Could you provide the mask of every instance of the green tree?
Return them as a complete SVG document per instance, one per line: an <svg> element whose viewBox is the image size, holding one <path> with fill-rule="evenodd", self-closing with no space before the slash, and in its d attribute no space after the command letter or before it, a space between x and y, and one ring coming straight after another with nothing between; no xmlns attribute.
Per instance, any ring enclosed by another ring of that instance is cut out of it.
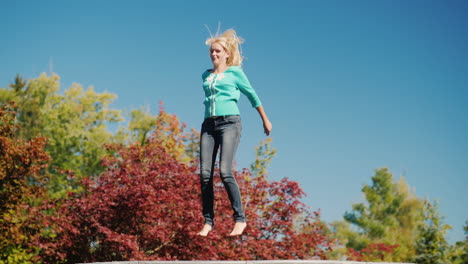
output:
<svg viewBox="0 0 468 264"><path fill-rule="evenodd" d="M468 262L468 220L467 220L464 227L465 239L464 241L457 241L455 244L450 247L450 251L449 255L450 263L455 264L467 264Z"/></svg>
<svg viewBox="0 0 468 264"><path fill-rule="evenodd" d="M198 157L199 133L195 130L186 131L186 124L179 121L177 116L165 112L161 102L158 115L152 115L149 111L142 109L130 111L130 119L127 126L121 126L116 133L111 133L107 127L111 124L121 124L124 120L120 110L110 108L110 105L117 96L108 92L96 93L92 87L85 89L79 84L74 84L69 88L60 93L60 78L55 73L49 76L42 74L37 78L26 81L17 75L14 82L6 88L0 88L0 103L15 101L18 107L16 120L21 129L16 132L17 136L26 140L33 138L39 135L49 139L45 150L53 157L49 170L52 176L48 186L51 193L55 196L59 197L72 190L79 189L79 185L73 184L62 171L72 170L79 180L83 176L96 176L105 169L101 165L102 158L108 154L104 145L114 143L127 145L136 143L144 145L150 137L156 137L161 141L166 150L179 160L187 162L193 161Z"/></svg>
<svg viewBox="0 0 468 264"><path fill-rule="evenodd" d="M424 218L423 211L424 205L424 201L416 196L410 189L406 182L402 177L395 182L392 175L387 168L376 169L375 175L372 178L372 185L364 185L362 191L365 195L366 203L362 203L352 204L352 212L346 212L344 216L345 222L340 222L334 223L335 234L337 239L347 248L351 248L356 251L360 251L365 249L372 244L382 244L390 246L399 246L392 249L392 253L385 256L385 261L406 261L411 260L415 253L414 245L418 232L418 227Z"/></svg>
<svg viewBox="0 0 468 264"><path fill-rule="evenodd" d="M77 176L89 176L98 175L103 169L100 164L101 158L107 154L103 144L114 142L114 137L107 129L108 123L115 123L122 120L121 114L119 110L110 109L109 105L117 96L106 92L102 93L96 93L92 86L85 90L81 85L75 83L70 88L59 94L60 89L59 76L55 74L49 76L42 74L26 83L21 77L17 76L14 83L7 88L0 90L0 104L12 100L16 102L18 109L16 117L17 123L21 128L16 133L18 137L28 140L38 136L49 138L45 149L53 158L49 170L52 176L49 185L49 190L54 194L60 196L71 189L71 185L60 170L73 170Z"/></svg>
<svg viewBox="0 0 468 264"><path fill-rule="evenodd" d="M464 264L468 263L468 240L464 240L466 241L458 241L454 244L456 245L451 245L449 251L449 257L448 257L451 264Z"/></svg>
<svg viewBox="0 0 468 264"><path fill-rule="evenodd" d="M267 175L267 171L266 169L269 165L270 164L272 159L276 154L276 149L271 146L272 138L268 138L265 140L260 142L260 143L255 149L256 153L256 157L255 161L251 164L250 169L253 175L257 176Z"/></svg>
<svg viewBox="0 0 468 264"><path fill-rule="evenodd" d="M154 116L146 110L141 110L132 110L130 114L131 115L131 119L128 125L128 129L129 135L129 142L139 142L142 146L146 143L152 132L156 126L157 122L157 116Z"/></svg>
<svg viewBox="0 0 468 264"><path fill-rule="evenodd" d="M178 160L184 162L192 162L197 160L199 153L199 132L194 129L187 131L187 125L181 122L175 114L168 113L164 110L164 106L161 101L159 104L159 113L156 115L151 114L148 109L141 108L130 112L130 120L127 127L120 127L117 133L118 142L122 142L128 145L136 143L142 145L147 144L151 138L157 138L165 148L165 150Z"/></svg>
<svg viewBox="0 0 468 264"><path fill-rule="evenodd" d="M425 217L426 221L420 225L419 237L416 243L416 254L414 258L414 261L419 264L444 264L448 262L448 252L449 246L445 238L447 230L451 228L450 226L443 223L443 218L440 216L437 201L433 204L426 200L425 207Z"/></svg>

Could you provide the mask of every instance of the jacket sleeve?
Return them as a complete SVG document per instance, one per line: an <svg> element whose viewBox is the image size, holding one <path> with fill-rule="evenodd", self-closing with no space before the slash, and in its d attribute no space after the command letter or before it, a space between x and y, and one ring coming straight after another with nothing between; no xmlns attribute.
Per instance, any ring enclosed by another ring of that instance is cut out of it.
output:
<svg viewBox="0 0 468 264"><path fill-rule="evenodd" d="M234 73L236 77L236 84L239 89L249 100L251 104L254 108L261 106L262 104L258 96L253 88L250 83L247 77L241 68L238 68Z"/></svg>

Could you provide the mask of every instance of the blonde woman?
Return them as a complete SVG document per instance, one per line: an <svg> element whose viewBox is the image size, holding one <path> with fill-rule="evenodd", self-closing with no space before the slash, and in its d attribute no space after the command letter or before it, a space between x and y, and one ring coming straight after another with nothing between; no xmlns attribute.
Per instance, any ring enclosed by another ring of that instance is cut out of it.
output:
<svg viewBox="0 0 468 264"><path fill-rule="evenodd" d="M232 170L233 161L237 150L241 134L241 121L237 104L241 93L246 95L253 107L257 109L263 123L264 131L268 137L272 129L272 125L268 118L256 93L250 84L241 67L242 59L239 48L243 40L238 37L233 29L229 29L222 34L210 38L205 42L210 48L209 50L213 68L204 72L202 76L205 95L205 118L201 129L200 152L200 173L203 213L205 220L204 226L198 235L207 236L214 226L214 213L213 174L215 161L218 149L220 149L220 176L230 199L235 224L229 236L237 236L242 234L247 225L242 205L240 191Z"/></svg>

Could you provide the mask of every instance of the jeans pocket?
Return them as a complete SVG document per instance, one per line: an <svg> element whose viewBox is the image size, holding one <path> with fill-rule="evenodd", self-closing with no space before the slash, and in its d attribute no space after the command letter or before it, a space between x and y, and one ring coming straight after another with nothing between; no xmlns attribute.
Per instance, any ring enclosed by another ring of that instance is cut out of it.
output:
<svg viewBox="0 0 468 264"><path fill-rule="evenodd" d="M201 131L204 131L206 122L206 120L204 120L201 125Z"/></svg>
<svg viewBox="0 0 468 264"><path fill-rule="evenodd" d="M240 116L238 115L232 115L230 116L226 116L226 119L225 120L229 123L240 123L241 121Z"/></svg>

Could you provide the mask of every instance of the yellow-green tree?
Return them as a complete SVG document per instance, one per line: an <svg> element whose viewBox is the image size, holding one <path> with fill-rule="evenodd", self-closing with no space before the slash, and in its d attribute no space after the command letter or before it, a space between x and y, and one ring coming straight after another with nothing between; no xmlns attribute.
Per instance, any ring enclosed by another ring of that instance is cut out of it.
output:
<svg viewBox="0 0 468 264"><path fill-rule="evenodd" d="M265 140L260 142L260 143L255 149L256 153L256 157L254 162L251 164L250 169L253 175L258 176L267 175L267 168L271 162L272 158L276 155L276 149L272 147L271 142L272 142L272 138L268 138Z"/></svg>
<svg viewBox="0 0 468 264"><path fill-rule="evenodd" d="M113 134L107 130L108 123L115 123L122 120L120 111L111 109L110 104L117 96L106 92L98 93L91 87L85 89L79 84L74 84L69 88L60 93L60 77L55 74L50 75L42 74L38 77L27 81L17 76L14 83L6 88L0 89L0 104L9 101L15 101L18 108L16 119L17 123L21 128L16 133L18 137L28 140L37 136L42 136L48 138L46 150L53 158L50 165L49 170L52 176L48 186L51 193L60 196L72 188L66 177L60 172L64 170L72 170L78 176L91 176L98 175L102 170L100 163L101 158L107 153L103 145L113 141Z"/></svg>
<svg viewBox="0 0 468 264"><path fill-rule="evenodd" d="M372 178L372 185L364 185L362 191L365 196L366 202L362 203L352 204L352 212L346 212L344 216L345 221L341 221L333 223L336 238L346 247L358 252L365 249L371 245L378 245L397 246L391 250L392 254L384 254L378 258L385 258L383 259L366 259L371 260L400 261L399 262L412 260L415 254L415 248L414 244L418 235L418 226L424 221L424 201L416 196L410 189L402 176L398 181L394 181L393 176L387 168L382 168L375 171L375 174Z"/></svg>
<svg viewBox="0 0 468 264"><path fill-rule="evenodd" d="M197 160L199 153L199 132L193 129L187 131L187 127L185 123L181 122L177 116L166 112L162 102L159 102L159 113L154 115L147 109L142 108L130 111L130 120L127 127L121 126L117 133L116 137L119 142L127 144L135 144L145 145L150 138L157 138L168 153L180 161L185 162L191 162Z"/></svg>

